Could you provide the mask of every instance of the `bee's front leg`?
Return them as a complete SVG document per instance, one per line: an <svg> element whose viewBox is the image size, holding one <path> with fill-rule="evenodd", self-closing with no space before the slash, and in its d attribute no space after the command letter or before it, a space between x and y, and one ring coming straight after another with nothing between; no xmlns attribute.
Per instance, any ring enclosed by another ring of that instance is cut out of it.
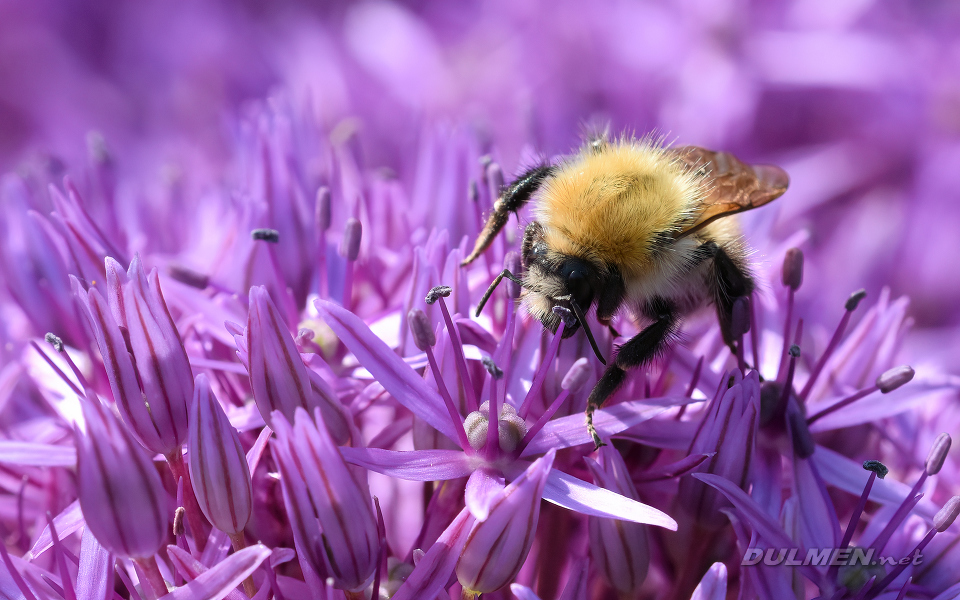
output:
<svg viewBox="0 0 960 600"><path fill-rule="evenodd" d="M676 330L678 322L678 316L674 307L664 300L656 300L650 304L647 311L656 316L654 322L622 345L589 396L586 411L587 428L597 448L604 445L593 424L593 415L596 409L624 383L626 370L645 364L661 353Z"/></svg>
<svg viewBox="0 0 960 600"><path fill-rule="evenodd" d="M713 262L714 275L712 279L712 290L719 323L723 339L735 356L738 352L737 344L742 344L742 340L735 338L732 330L734 306L738 298L750 296L754 289L755 285L743 262L736 260L723 248L718 247L714 253Z"/></svg>

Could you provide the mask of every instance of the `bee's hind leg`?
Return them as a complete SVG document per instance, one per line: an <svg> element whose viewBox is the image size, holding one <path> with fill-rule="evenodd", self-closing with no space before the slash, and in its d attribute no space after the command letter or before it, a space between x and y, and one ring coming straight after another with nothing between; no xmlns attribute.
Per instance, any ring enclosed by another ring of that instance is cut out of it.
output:
<svg viewBox="0 0 960 600"><path fill-rule="evenodd" d="M649 305L647 311L655 321L625 343L619 348L614 358L592 391L588 399L586 413L587 428L597 448L604 445L593 424L593 415L596 409L624 383L626 370L645 364L661 353L676 330L678 322L678 316L674 307L664 300L656 300Z"/></svg>
<svg viewBox="0 0 960 600"><path fill-rule="evenodd" d="M507 223L510 213L521 209L553 171L554 167L544 164L527 170L513 182L501 190L499 198L494 205L494 209L476 240L474 248L470 255L462 261L460 265L466 265L472 262L489 247L497 235Z"/></svg>

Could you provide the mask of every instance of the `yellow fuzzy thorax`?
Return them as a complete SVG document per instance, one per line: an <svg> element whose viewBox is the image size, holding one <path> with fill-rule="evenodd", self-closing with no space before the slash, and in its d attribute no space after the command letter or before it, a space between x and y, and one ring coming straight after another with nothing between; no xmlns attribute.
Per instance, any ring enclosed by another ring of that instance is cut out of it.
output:
<svg viewBox="0 0 960 600"><path fill-rule="evenodd" d="M655 268L655 248L657 240L672 236L692 217L702 198L700 180L663 150L662 145L648 139L638 140L626 138L595 148L588 146L561 163L545 184L536 203L535 218L543 225L546 244L552 251L589 259L596 263L616 265L624 275L641 276Z"/></svg>

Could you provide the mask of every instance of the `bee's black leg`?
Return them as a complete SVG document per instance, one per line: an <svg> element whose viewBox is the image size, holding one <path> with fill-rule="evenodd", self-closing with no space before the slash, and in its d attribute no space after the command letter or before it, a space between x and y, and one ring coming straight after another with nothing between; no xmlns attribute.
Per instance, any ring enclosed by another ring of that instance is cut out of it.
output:
<svg viewBox="0 0 960 600"><path fill-rule="evenodd" d="M647 363L661 353L675 330L678 322L678 316L674 308L664 301L660 300L651 303L647 310L656 320L621 346L610 364L592 391L588 399L586 413L587 428L597 448L604 445L593 425L593 412L620 387L626 378L627 370Z"/></svg>
<svg viewBox="0 0 960 600"><path fill-rule="evenodd" d="M541 165L528 170L518 177L514 182L503 188L498 199L494 204L494 208L476 241L472 253L462 261L460 265L466 265L472 262L489 247L493 240L506 224L510 213L521 209L553 171L553 167L549 165Z"/></svg>
<svg viewBox="0 0 960 600"><path fill-rule="evenodd" d="M747 297L753 292L755 285L745 266L732 259L728 253L721 248L717 246L713 259L714 275L711 279L711 286L719 323L724 341L736 356L740 339L735 338L732 332L732 325L734 305L739 297Z"/></svg>

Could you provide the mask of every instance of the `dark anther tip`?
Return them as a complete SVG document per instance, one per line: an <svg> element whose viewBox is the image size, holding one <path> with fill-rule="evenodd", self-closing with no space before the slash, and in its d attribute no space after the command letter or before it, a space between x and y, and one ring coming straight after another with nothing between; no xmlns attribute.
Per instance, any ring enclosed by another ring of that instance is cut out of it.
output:
<svg viewBox="0 0 960 600"><path fill-rule="evenodd" d="M849 312L855 311L859 304L867 295L866 289L861 289L850 295L845 304L845 310Z"/></svg>
<svg viewBox="0 0 960 600"><path fill-rule="evenodd" d="M504 373L494 362L491 358L484 356L481 360L484 367L490 374L494 379L501 379Z"/></svg>
<svg viewBox="0 0 960 600"><path fill-rule="evenodd" d="M801 350L799 346L795 344L792 344L789 349L789 353L791 357L797 358L801 355Z"/></svg>
<svg viewBox="0 0 960 600"><path fill-rule="evenodd" d="M873 472L877 474L878 478L883 479L888 474L889 470L883 463L877 460L868 460L863 462L863 469Z"/></svg>
<svg viewBox="0 0 960 600"><path fill-rule="evenodd" d="M452 289L450 286L440 285L441 286L436 286L429 291L424 301L429 305L431 305L437 302L440 297L448 297L452 293Z"/></svg>
<svg viewBox="0 0 960 600"><path fill-rule="evenodd" d="M279 242L279 233L277 230L266 228L259 228L251 231L251 238L256 241L264 241L275 244Z"/></svg>

